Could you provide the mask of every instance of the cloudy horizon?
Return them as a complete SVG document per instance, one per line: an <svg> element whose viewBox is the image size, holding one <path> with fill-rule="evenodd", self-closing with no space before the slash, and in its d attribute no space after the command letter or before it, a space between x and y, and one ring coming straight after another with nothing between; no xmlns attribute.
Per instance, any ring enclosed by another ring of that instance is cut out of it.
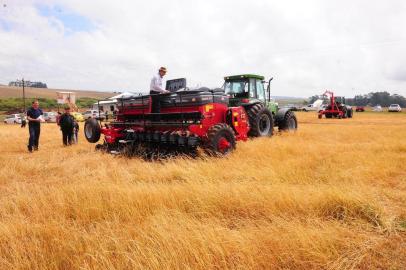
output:
<svg viewBox="0 0 406 270"><path fill-rule="evenodd" d="M398 0L380 1L376 3L364 0L356 1L292 1L261 0L241 1L222 0L214 1L193 0L156 1L152 2L124 0L118 4L113 1L47 0L0 0L0 85L23 77L28 80L45 82L51 88L109 91L148 91L150 79L161 65L168 68L168 79L186 77L190 86L220 87L224 75L252 73L275 77L272 84L272 95L306 97L321 93L328 88L340 95L352 96L377 91L387 91L394 94L406 95L406 29L406 2Z"/></svg>

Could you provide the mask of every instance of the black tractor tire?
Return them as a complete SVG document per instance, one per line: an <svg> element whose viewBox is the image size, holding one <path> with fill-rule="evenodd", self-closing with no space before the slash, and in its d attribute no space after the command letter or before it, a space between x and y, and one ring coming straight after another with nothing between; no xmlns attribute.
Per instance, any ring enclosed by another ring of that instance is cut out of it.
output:
<svg viewBox="0 0 406 270"><path fill-rule="evenodd" d="M347 112L347 116L348 118L352 118L353 116L353 109L351 108L352 109L348 109Z"/></svg>
<svg viewBox="0 0 406 270"><path fill-rule="evenodd" d="M248 119L249 117L250 130L248 136L252 137L273 136L273 115L263 104L259 103L247 108Z"/></svg>
<svg viewBox="0 0 406 270"><path fill-rule="evenodd" d="M331 118L334 116L330 113L326 113L325 116L327 118Z"/></svg>
<svg viewBox="0 0 406 270"><path fill-rule="evenodd" d="M348 114L347 109L345 106L342 108L343 115L342 116L343 119L347 118L347 112Z"/></svg>
<svg viewBox="0 0 406 270"><path fill-rule="evenodd" d="M217 124L209 128L207 136L207 141L205 145L205 150L209 155L218 156L223 156L228 154L232 152L236 147L236 140L234 132L232 128L228 124L220 123L222 124Z"/></svg>
<svg viewBox="0 0 406 270"><path fill-rule="evenodd" d="M101 128L99 123L96 119L92 118L87 119L84 126L84 133L86 138L88 142L93 143L95 143L99 141L101 134Z"/></svg>
<svg viewBox="0 0 406 270"><path fill-rule="evenodd" d="M296 131L298 127L298 122L295 114L291 111L287 111L283 119L283 120L278 122L278 127L279 131Z"/></svg>

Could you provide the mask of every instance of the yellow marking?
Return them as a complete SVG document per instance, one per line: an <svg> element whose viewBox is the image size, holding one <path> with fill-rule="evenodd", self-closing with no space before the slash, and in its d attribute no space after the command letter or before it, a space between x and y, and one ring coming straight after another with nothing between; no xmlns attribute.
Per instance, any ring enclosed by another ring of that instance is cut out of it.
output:
<svg viewBox="0 0 406 270"><path fill-rule="evenodd" d="M234 122L234 126L237 127L239 123L238 122Z"/></svg>
<svg viewBox="0 0 406 270"><path fill-rule="evenodd" d="M238 112L234 112L233 115L234 116L238 116L240 114Z"/></svg>
<svg viewBox="0 0 406 270"><path fill-rule="evenodd" d="M207 105L205 107L205 112L208 112L214 108L215 107L211 104Z"/></svg>

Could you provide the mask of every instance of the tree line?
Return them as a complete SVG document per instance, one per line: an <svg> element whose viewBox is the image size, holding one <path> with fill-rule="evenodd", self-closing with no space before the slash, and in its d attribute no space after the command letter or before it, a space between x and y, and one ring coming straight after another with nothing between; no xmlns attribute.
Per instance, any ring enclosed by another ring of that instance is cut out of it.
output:
<svg viewBox="0 0 406 270"><path fill-rule="evenodd" d="M384 91L382 92L372 92L368 94L362 95L356 95L352 98L346 98L346 104L352 106L373 106L380 105L387 108L391 104L398 104L405 109L406 105L406 98L401 95L395 94L391 94L388 92ZM326 97L316 95L309 98L309 103L313 103L318 99L326 99Z"/></svg>
<svg viewBox="0 0 406 270"><path fill-rule="evenodd" d="M19 113L23 112L23 98L6 98L4 99L0 99L0 111L8 113ZM45 110L57 110L58 106L56 99L42 98L38 98L39 103L41 108ZM90 108L98 100L93 98L84 97L76 99L76 106L79 108ZM26 98L26 110L30 107L33 100L36 100L33 98ZM62 108L63 108L63 105L58 105Z"/></svg>

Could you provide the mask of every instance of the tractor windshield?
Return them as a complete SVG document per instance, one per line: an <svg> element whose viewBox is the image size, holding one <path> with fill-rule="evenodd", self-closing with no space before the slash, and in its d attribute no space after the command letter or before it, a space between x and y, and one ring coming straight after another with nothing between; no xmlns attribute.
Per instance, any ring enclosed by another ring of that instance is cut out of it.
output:
<svg viewBox="0 0 406 270"><path fill-rule="evenodd" d="M238 80L234 81L226 81L224 85L224 89L226 94L233 96L240 96L246 94L244 93L248 93L248 84L246 80Z"/></svg>

